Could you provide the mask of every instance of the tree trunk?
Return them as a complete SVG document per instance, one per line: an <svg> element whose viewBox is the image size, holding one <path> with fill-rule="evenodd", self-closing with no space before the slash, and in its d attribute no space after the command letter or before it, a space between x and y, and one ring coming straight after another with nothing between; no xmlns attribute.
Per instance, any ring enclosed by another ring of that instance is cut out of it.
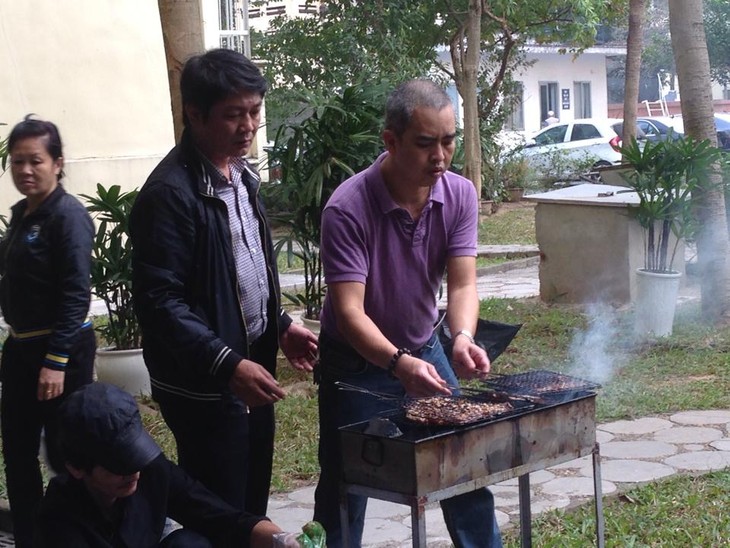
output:
<svg viewBox="0 0 730 548"><path fill-rule="evenodd" d="M639 94L640 73L643 29L646 12L645 0L630 0L626 63L625 72L625 94L624 99L622 144L627 147L636 137L636 128L637 106Z"/></svg>
<svg viewBox="0 0 730 548"><path fill-rule="evenodd" d="M464 176L472 181L476 189L478 198L481 196L481 166L482 162L477 95L477 84L478 70L481 53L481 0L470 0L468 18L466 30L466 52L463 70L463 80L461 88L464 110L464 150L465 154L464 167Z"/></svg>
<svg viewBox="0 0 730 548"><path fill-rule="evenodd" d="M697 140L709 139L716 144L716 132L714 123L709 60L703 21L703 0L669 0L670 27L672 47L676 64L685 134ZM709 188L693 193L693 201L699 220L700 229L697 238L698 261L703 314L707 320L717 323L730 323L730 247L724 197L719 166L715 166Z"/></svg>
<svg viewBox="0 0 730 548"><path fill-rule="evenodd" d="M166 57L176 143L180 139L183 128L183 108L179 85L181 70L186 60L193 55L204 52L203 28L202 17L199 0L158 0L159 9Z"/></svg>

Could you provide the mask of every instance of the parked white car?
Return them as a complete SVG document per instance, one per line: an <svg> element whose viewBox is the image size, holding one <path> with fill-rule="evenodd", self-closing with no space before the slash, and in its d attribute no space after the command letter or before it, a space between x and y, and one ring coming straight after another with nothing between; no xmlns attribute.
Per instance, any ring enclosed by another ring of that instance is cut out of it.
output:
<svg viewBox="0 0 730 548"><path fill-rule="evenodd" d="M586 170L602 166L613 165L621 160L621 155L618 149L621 145L621 140L615 126L620 128L621 120L609 118L593 118L589 119L579 119L568 122L553 124L541 130L526 142L520 153L537 172L542 173L556 169L560 172L566 171L568 164L584 166Z"/></svg>

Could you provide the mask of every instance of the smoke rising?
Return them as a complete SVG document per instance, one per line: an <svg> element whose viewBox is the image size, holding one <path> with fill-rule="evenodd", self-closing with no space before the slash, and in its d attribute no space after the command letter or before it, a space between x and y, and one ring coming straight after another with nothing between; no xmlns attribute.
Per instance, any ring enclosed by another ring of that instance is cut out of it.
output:
<svg viewBox="0 0 730 548"><path fill-rule="evenodd" d="M589 319L585 329L576 332L570 345L568 354L570 374L599 383L606 383L625 360L627 353L625 343L628 339L623 331L616 312L611 306L601 303L588 305L586 312Z"/></svg>

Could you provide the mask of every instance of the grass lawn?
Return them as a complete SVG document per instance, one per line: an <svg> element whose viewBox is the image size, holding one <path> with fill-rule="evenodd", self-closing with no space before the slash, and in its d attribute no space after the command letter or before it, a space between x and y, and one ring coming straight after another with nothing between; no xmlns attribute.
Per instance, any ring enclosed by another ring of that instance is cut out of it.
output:
<svg viewBox="0 0 730 548"><path fill-rule="evenodd" d="M478 243L485 245L502 245L519 244L523 245L536 244L536 239L534 227L535 205L528 202L502 203L496 213L480 218Z"/></svg>
<svg viewBox="0 0 730 548"><path fill-rule="evenodd" d="M605 520L605 543L607 548L661 547L666 548L688 547L697 548L716 548L727 546L730 538L730 514L727 510L730 503L730 472L726 470L699 476L676 476L670 479L646 485L615 496L605 498L604 514ZM533 522L533 546L544 548L582 548L595 545L595 516L592 504L586 504L571 511L553 511L537 517ZM520 544L517 531L511 530L503 535L505 548L518 548Z"/></svg>

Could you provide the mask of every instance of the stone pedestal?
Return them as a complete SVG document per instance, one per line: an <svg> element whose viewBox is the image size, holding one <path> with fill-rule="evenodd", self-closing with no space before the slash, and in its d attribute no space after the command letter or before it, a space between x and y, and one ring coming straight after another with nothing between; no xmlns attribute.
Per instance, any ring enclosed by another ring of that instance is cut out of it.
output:
<svg viewBox="0 0 730 548"><path fill-rule="evenodd" d="M618 306L632 302L636 299L636 269L644 267L644 231L634 216L632 205L638 204L638 196L625 187L593 184L583 184L545 193L526 196L525 200L537 202L535 229L541 258L539 274L541 299L546 302L565 303L603 302ZM678 271L684 273L684 247L680 242L674 267Z"/></svg>

